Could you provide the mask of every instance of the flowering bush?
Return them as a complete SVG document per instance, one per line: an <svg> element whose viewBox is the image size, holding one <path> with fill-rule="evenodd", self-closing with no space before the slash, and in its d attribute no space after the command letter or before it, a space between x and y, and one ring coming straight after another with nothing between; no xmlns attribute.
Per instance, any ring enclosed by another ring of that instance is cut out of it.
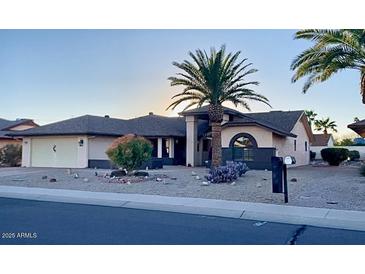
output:
<svg viewBox="0 0 365 274"><path fill-rule="evenodd" d="M234 162L230 163L225 166L218 166L220 167L210 169L208 174L204 177L211 183L223 183L230 182L237 179L239 177L243 176L248 170L248 168L246 164L241 162Z"/></svg>
<svg viewBox="0 0 365 274"><path fill-rule="evenodd" d="M13 167L18 166L20 165L22 157L22 149L21 145L7 144L9 145L6 145L2 148L0 150L0 167L1 165Z"/></svg>
<svg viewBox="0 0 365 274"><path fill-rule="evenodd" d="M136 136L132 134L128 134L115 140L110 146L106 152L106 153L112 162L119 167L125 168L129 171L139 168L142 164L150 159L152 154L152 144L146 138Z"/></svg>

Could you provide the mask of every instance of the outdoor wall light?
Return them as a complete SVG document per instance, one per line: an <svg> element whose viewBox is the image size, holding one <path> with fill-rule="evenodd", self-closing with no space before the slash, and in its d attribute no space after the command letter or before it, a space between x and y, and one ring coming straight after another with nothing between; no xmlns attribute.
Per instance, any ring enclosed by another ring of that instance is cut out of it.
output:
<svg viewBox="0 0 365 274"><path fill-rule="evenodd" d="M80 139L78 143L81 148L84 144L84 140L82 138L81 141Z"/></svg>

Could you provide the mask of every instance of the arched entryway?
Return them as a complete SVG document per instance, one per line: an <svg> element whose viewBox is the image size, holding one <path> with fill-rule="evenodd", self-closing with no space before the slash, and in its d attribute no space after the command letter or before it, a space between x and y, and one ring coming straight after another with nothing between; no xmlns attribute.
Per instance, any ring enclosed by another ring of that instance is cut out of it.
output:
<svg viewBox="0 0 365 274"><path fill-rule="evenodd" d="M232 138L229 145L232 150L232 154L233 160L249 161L253 161L254 159L254 150L258 147L256 139L250 134L246 133L239 133L232 137Z"/></svg>
<svg viewBox="0 0 365 274"><path fill-rule="evenodd" d="M230 142L229 146L232 147L245 148L243 147L252 148L257 148L257 142L255 138L251 135L247 133L239 133L232 137L232 138L230 141Z"/></svg>

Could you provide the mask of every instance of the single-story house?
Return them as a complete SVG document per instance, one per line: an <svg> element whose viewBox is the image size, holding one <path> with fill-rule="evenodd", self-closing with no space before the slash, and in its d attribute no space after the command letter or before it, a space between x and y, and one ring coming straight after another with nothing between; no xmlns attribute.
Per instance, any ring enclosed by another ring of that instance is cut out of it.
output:
<svg viewBox="0 0 365 274"><path fill-rule="evenodd" d="M17 138L7 135L9 134L36 127L38 126L33 120L29 119L22 119L12 120L14 121L2 119L0 117L0 148L10 144L22 144L21 138Z"/></svg>
<svg viewBox="0 0 365 274"><path fill-rule="evenodd" d="M154 146L152 157L163 160L164 164L173 164L195 166L204 165L211 157L211 129L208 119L208 106L182 112L179 117L165 117L149 113L149 115L127 120L87 115L42 126L11 135L23 137L23 154L22 165L26 167L67 167L74 168L97 167L103 168L110 167L110 163L105 152L114 139L120 136L132 133L149 139ZM222 125L222 132L223 162L230 160L244 160L251 168L266 169L271 169L271 157L276 155L281 156L291 155L295 157L298 165L305 165L309 163L310 142L314 139L304 111L276 111L257 113L244 113L225 107Z"/></svg>
<svg viewBox="0 0 365 274"><path fill-rule="evenodd" d="M313 141L311 145L311 151L315 152L316 154L315 159L322 159L321 154L321 150L325 148L333 147L334 145L334 139L332 135L333 134L313 134Z"/></svg>

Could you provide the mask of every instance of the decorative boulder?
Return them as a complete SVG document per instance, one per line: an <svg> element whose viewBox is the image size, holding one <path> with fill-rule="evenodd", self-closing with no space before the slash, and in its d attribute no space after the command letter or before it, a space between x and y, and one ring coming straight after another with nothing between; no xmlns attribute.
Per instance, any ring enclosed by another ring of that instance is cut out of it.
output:
<svg viewBox="0 0 365 274"><path fill-rule="evenodd" d="M113 170L110 175L110 177L122 177L127 175L127 172L124 170Z"/></svg>
<svg viewBox="0 0 365 274"><path fill-rule="evenodd" d="M139 177L146 177L147 176L148 178L149 174L150 173L143 171L137 171L132 175Z"/></svg>

